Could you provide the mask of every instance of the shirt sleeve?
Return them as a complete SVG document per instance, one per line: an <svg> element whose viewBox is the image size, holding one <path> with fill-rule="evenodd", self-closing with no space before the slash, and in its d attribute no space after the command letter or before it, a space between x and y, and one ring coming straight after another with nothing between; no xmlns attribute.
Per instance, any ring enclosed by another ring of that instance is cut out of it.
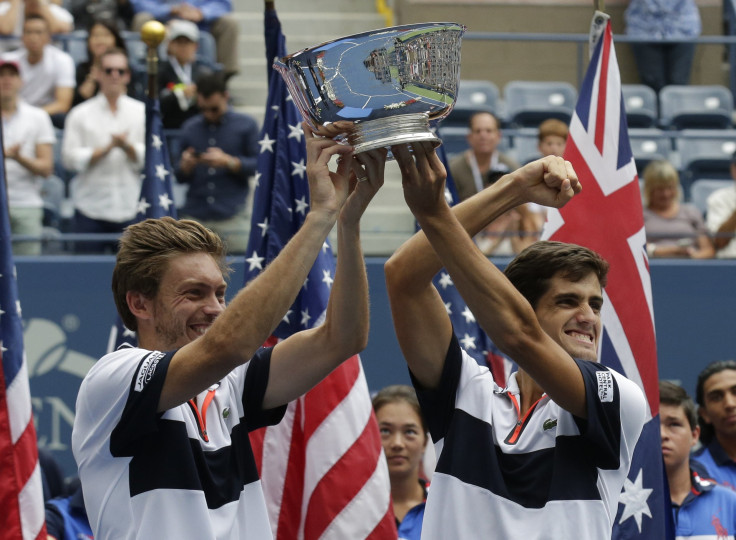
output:
<svg viewBox="0 0 736 540"><path fill-rule="evenodd" d="M228 13L232 12L232 5L230 0L210 0L202 3L201 5L197 6L201 11L205 22L210 23Z"/></svg>
<svg viewBox="0 0 736 540"><path fill-rule="evenodd" d="M428 425L432 438L435 442L443 440L449 428L453 418L458 389L460 381L463 363L462 350L456 337L453 333L443 367L439 386L434 389L428 389L422 386L410 371L411 381L416 391L423 415Z"/></svg>
<svg viewBox="0 0 736 540"><path fill-rule="evenodd" d="M133 12L137 14L143 12L150 13L154 19L161 20L167 20L171 15L171 6L165 2L160 2L156 0L131 0L131 4L133 8Z"/></svg>
<svg viewBox="0 0 736 540"><path fill-rule="evenodd" d="M735 209L728 204L728 199L730 199L723 191L717 190L708 197L707 201L706 224L711 233L716 233L723 223L728 219Z"/></svg>
<svg viewBox="0 0 736 540"><path fill-rule="evenodd" d="M286 410L286 405L281 406L270 409L263 409L263 402L268 382L272 349L271 347L259 349L247 365L242 398L244 413L244 422L249 432L259 428L280 423Z"/></svg>
<svg viewBox="0 0 736 540"><path fill-rule="evenodd" d="M147 354L137 362L132 378L128 378L125 390L127 395L123 411L112 432L110 439L110 450L113 457L132 456L137 448L137 442L152 433L158 430L158 420L162 414L157 410L169 365L175 352L166 353L155 351ZM108 392L112 395L120 394L120 389L111 386L121 384L115 380L107 384L98 380L98 394Z"/></svg>
<svg viewBox="0 0 736 540"><path fill-rule="evenodd" d="M37 130L38 128L38 137L36 141L37 144L56 144L56 134L49 115L44 110L43 114L39 114Z"/></svg>
<svg viewBox="0 0 736 540"><path fill-rule="evenodd" d="M76 88L76 70L74 62L70 55L62 51L59 52L57 60L59 64L57 67L57 75L56 86L66 88Z"/></svg>
<svg viewBox="0 0 736 540"><path fill-rule="evenodd" d="M609 368L598 363L575 359L583 376L586 392L587 419L575 418L582 436L586 438L592 446L591 451L596 456L597 466L602 469L614 469L619 467L621 454L622 442L631 454L644 424L646 412L646 402L642 391L637 385Z"/></svg>
<svg viewBox="0 0 736 540"><path fill-rule="evenodd" d="M45 506L45 512L46 528L47 534L55 540L64 540L64 518L58 508L52 503L47 502Z"/></svg>

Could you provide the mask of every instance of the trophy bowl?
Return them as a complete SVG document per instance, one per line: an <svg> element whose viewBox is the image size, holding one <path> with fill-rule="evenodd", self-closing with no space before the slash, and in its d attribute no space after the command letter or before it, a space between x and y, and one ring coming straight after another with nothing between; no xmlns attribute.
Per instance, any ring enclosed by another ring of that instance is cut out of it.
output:
<svg viewBox="0 0 736 540"><path fill-rule="evenodd" d="M286 82L291 96L307 123L319 134L322 127L338 121L352 121L354 126L342 138L355 147L355 153L415 141L430 141L436 146L442 143L429 127L450 113L456 101L460 72L460 45L465 26L456 23L438 22L405 25L380 29L344 37L296 52L276 61L274 65Z"/></svg>

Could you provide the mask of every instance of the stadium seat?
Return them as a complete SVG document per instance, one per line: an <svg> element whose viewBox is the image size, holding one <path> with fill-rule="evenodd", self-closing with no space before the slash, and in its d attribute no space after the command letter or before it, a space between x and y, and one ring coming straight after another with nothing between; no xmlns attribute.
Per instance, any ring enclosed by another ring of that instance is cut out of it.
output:
<svg viewBox="0 0 736 540"><path fill-rule="evenodd" d="M556 118L569 124L576 104L577 96L577 90L568 82L510 81L504 88L504 99L506 107L506 117L509 125L513 127L536 127L543 121L549 118Z"/></svg>
<svg viewBox="0 0 736 540"><path fill-rule="evenodd" d="M730 168L732 155L736 149L736 130L684 130L675 138L676 150L680 157L681 182L686 200L690 198L690 187L696 180L705 178L712 179L731 179Z"/></svg>
<svg viewBox="0 0 736 540"><path fill-rule="evenodd" d="M86 30L75 30L70 33L62 36L60 42L60 48L68 53L73 58L75 65L87 60L88 56L87 47L87 38L88 34Z"/></svg>
<svg viewBox="0 0 736 540"><path fill-rule="evenodd" d="M629 137L632 151L639 176L642 177L643 170L650 161L657 160L670 160L672 149L672 142L670 136L661 130L653 128L631 128L629 131Z"/></svg>
<svg viewBox="0 0 736 540"><path fill-rule="evenodd" d="M525 164L542 157L538 147L538 130L535 128L521 128L513 131L512 140L512 148L513 154L517 162L521 165Z"/></svg>
<svg viewBox="0 0 736 540"><path fill-rule="evenodd" d="M734 180L719 179L699 179L699 180L694 181L690 189L690 201L705 215L707 208L707 200L711 193L722 188L731 186L734 184Z"/></svg>
<svg viewBox="0 0 736 540"><path fill-rule="evenodd" d="M461 80L458 89L458 96L454 107L451 113L446 118L442 120L442 125L451 126L467 126L470 116L474 113L480 111L487 111L498 115L500 93L498 88L493 82L482 80Z"/></svg>
<svg viewBox="0 0 736 540"><path fill-rule="evenodd" d="M468 144L467 139L468 129L467 127L455 126L451 125L447 126L443 122L438 129L438 134L441 139L448 160L452 158L455 155L468 149Z"/></svg>
<svg viewBox="0 0 736 540"><path fill-rule="evenodd" d="M657 94L651 87L640 84L623 84L621 88L626 112L627 124L629 128L652 128L657 126L658 118L658 107Z"/></svg>
<svg viewBox="0 0 736 540"><path fill-rule="evenodd" d="M733 121L732 116L734 111L733 96L729 89L720 85L670 85L661 89L659 93L660 115L661 127L668 129L728 129L732 127Z"/></svg>

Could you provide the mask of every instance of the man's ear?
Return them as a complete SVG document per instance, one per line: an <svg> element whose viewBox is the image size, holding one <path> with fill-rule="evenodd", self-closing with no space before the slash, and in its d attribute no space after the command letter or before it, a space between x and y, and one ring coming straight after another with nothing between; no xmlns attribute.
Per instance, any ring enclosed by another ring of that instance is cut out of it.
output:
<svg viewBox="0 0 736 540"><path fill-rule="evenodd" d="M134 291L128 291L126 294L126 300L128 307L133 315L137 318L142 319L150 319L153 314L153 302L149 299L145 297L142 293Z"/></svg>

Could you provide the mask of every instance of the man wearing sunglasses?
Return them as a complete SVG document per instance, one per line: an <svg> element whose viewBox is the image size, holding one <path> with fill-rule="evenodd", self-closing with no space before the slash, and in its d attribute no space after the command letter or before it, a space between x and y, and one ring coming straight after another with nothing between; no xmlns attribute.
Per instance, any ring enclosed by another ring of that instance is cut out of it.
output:
<svg viewBox="0 0 736 540"><path fill-rule="evenodd" d="M197 103L200 113L186 121L181 128L181 146L183 150L176 173L177 180L188 185L186 200L180 211L180 216L196 220L217 233L226 242L229 253L245 253L250 225L250 209L246 203L249 187L249 179L255 172L258 153L258 126L255 120L249 116L231 110L228 104L228 95L224 75L216 73L204 76L197 80Z"/></svg>
<svg viewBox="0 0 736 540"><path fill-rule="evenodd" d="M99 58L98 82L99 90L97 95L73 108L67 116L62 147L62 157L65 167L76 172L73 200L75 208L73 231L79 233L119 233L135 219L141 186L140 174L144 158L145 122L145 107L143 103L126 95L131 76L126 53L119 49L110 49ZM96 242L77 243L77 252L116 251L116 241Z"/></svg>

